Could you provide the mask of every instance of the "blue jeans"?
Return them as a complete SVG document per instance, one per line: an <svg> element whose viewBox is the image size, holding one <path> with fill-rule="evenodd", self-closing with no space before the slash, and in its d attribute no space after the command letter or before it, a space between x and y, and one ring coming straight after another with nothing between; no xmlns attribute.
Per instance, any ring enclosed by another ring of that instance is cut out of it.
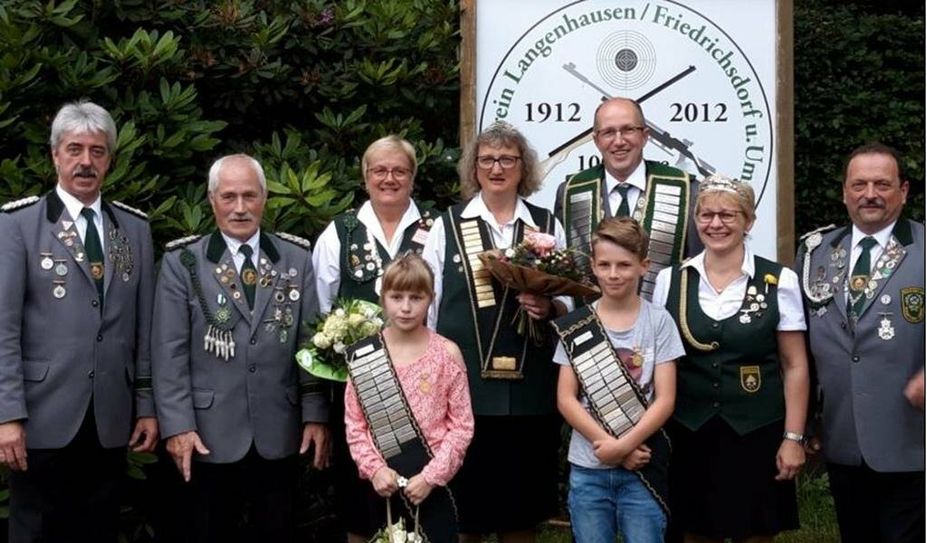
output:
<svg viewBox="0 0 927 543"><path fill-rule="evenodd" d="M662 543L666 524L666 517L662 509L637 475L620 467L608 469L591 469L571 464L569 499L569 507L573 534L577 543L614 543L619 529L625 542L632 543Z"/></svg>

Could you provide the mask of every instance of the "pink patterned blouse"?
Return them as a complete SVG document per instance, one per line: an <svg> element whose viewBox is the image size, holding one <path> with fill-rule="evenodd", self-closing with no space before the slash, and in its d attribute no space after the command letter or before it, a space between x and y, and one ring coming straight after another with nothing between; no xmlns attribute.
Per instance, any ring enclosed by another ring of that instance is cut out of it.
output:
<svg viewBox="0 0 927 543"><path fill-rule="evenodd" d="M433 454L432 458L422 471L425 481L434 486L445 486L460 468L467 448L473 436L474 422L465 367L453 359L446 349L447 340L431 330L425 354L415 362L396 368L397 376L413 415ZM357 399L353 384L349 382L345 392L345 412L346 438L352 456L358 467L360 477L370 480L386 463L375 446L368 430L368 425Z"/></svg>

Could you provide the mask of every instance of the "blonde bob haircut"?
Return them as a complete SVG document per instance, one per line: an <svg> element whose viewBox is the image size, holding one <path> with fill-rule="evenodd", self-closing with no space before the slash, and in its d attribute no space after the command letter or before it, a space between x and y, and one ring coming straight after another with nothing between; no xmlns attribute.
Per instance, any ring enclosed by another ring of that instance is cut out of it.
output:
<svg viewBox="0 0 927 543"><path fill-rule="evenodd" d="M369 145L362 156L361 163L362 175L366 180L369 158L373 153L381 151L386 151L405 156L410 165L411 177L413 183L417 172L417 161L415 149L408 141L394 134L390 134L376 140Z"/></svg>
<svg viewBox="0 0 927 543"><path fill-rule="evenodd" d="M629 217L613 218L602 219L592 236L590 244L593 258L595 257L595 249L597 244L603 241L607 241L616 245L635 255L641 262L647 258L649 247L649 236L637 221Z"/></svg>
<svg viewBox="0 0 927 543"><path fill-rule="evenodd" d="M427 294L430 298L434 300L434 275L428 263L419 255L412 251L408 251L392 261L386 268L382 280L380 299L380 304L384 307L384 295L390 291L403 291Z"/></svg>
<svg viewBox="0 0 927 543"><path fill-rule="evenodd" d="M496 148L507 146L517 147L518 151L521 174L517 193L524 198L540 190L541 183L540 168L536 153L522 134L510 124L498 120L475 138L464 150L458 164L458 170L462 199L469 200L481 190L477 177L477 159L480 147L485 146Z"/></svg>
<svg viewBox="0 0 927 543"><path fill-rule="evenodd" d="M750 184L734 179L730 179L715 173L699 183L695 207L695 214L699 213L706 197L716 195L725 195L729 201L733 202L743 214L749 224L756 221L755 202L755 192Z"/></svg>

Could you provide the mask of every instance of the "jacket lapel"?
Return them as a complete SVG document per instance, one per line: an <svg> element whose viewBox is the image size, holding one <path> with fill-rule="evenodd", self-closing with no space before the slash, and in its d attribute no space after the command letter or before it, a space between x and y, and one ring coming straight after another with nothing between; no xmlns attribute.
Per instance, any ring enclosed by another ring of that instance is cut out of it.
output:
<svg viewBox="0 0 927 543"><path fill-rule="evenodd" d="M118 224L109 207L105 202L101 202L104 211L102 214L103 223L102 242L105 253L104 258L104 303L114 275L115 262L113 258L114 250L113 243L118 233Z"/></svg>
<svg viewBox="0 0 927 543"><path fill-rule="evenodd" d="M46 198L46 218L52 225L50 233L66 250L73 260L76 267L81 270L91 285L94 285L87 260L86 253L75 224L66 211L63 203L53 190Z"/></svg>
<svg viewBox="0 0 927 543"><path fill-rule="evenodd" d="M252 321L252 314L247 305L247 301L244 294L241 281L235 263L224 239L219 231L215 231L211 236L207 244L206 257L212 268L211 273L220 290L227 299L231 300L233 305L250 324Z"/></svg>
<svg viewBox="0 0 927 543"><path fill-rule="evenodd" d="M904 219L899 219L894 227L887 246L878 258L871 274L869 284L865 291L865 301L859 316L863 316L873 303L880 295L893 271L898 268L905 257L907 252L904 246L909 245L913 242L910 224Z"/></svg>
<svg viewBox="0 0 927 543"><path fill-rule="evenodd" d="M842 319L847 319L847 280L851 240L852 236L849 235L850 230L848 227L842 234L835 238L831 245L831 252L829 258L828 268L832 271L827 276L836 278L838 280L833 284L834 290L834 300Z"/></svg>
<svg viewBox="0 0 927 543"><path fill-rule="evenodd" d="M279 254L271 238L262 232L260 236L260 252L258 262L259 279L256 287L254 311L255 318L251 322L251 335L253 336L264 319L262 319L268 304L274 293L275 280L286 270L277 270L276 278L271 275L271 271L276 265L280 259Z"/></svg>

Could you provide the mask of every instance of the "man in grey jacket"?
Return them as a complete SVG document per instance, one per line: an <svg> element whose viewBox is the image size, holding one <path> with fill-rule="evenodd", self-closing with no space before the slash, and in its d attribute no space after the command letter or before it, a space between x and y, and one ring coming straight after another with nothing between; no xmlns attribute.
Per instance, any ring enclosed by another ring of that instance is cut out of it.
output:
<svg viewBox="0 0 927 543"><path fill-rule="evenodd" d="M170 453L186 481L191 481L195 504L193 529L195 541L293 541L295 529L294 506L299 478L298 454L313 449L315 467L325 467L328 458L327 403L322 384L297 367L294 356L303 339L303 323L314 318L318 309L308 241L284 233L270 234L259 230L268 191L261 164L246 155L231 155L217 160L209 171L208 194L218 229L208 236L186 238L168 244L157 285L153 331L153 382L159 421ZM238 526L243 517L250 521L247 527Z"/></svg>
<svg viewBox="0 0 927 543"><path fill-rule="evenodd" d="M149 338L154 283L152 240L146 217L140 211L102 199L100 190L112 159L117 137L115 124L107 111L88 101L62 106L52 123L50 145L58 179L56 188L42 197L30 197L5 205L0 216L0 410L0 461L11 469L10 542L117 541L119 504L118 484L125 471L126 445L137 451L152 451L159 436L151 393Z"/></svg>
<svg viewBox="0 0 927 543"><path fill-rule="evenodd" d="M808 316L808 336L819 385L821 433L810 445L811 450L823 448L843 542L924 542L924 496L924 359L925 343L924 312L924 225L900 217L909 189L896 151L876 142L857 149L848 157L842 194L853 224L838 228L826 227L805 235L796 260Z"/></svg>

